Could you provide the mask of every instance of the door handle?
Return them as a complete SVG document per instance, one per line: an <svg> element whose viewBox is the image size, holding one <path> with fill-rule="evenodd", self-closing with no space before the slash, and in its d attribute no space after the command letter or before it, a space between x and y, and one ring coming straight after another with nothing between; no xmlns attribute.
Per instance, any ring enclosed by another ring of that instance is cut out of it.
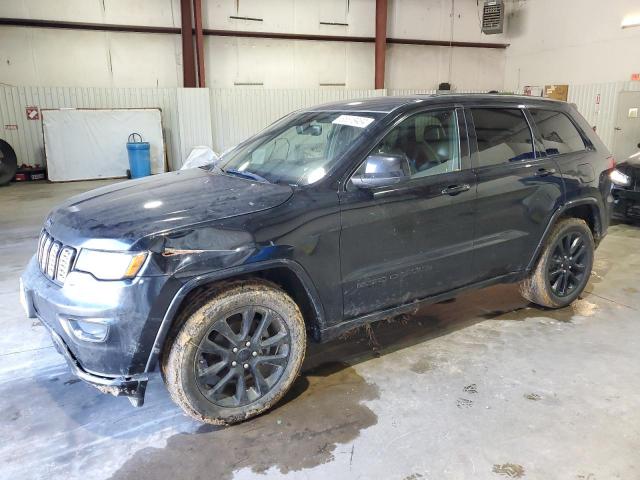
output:
<svg viewBox="0 0 640 480"><path fill-rule="evenodd" d="M458 185L451 185L447 187L442 190L442 195L455 195L465 191L467 191L471 188L470 185L466 184L460 184Z"/></svg>
<svg viewBox="0 0 640 480"><path fill-rule="evenodd" d="M539 177L544 177L555 174L556 172L556 170L552 168L553 169L549 169L541 168L536 171L535 175Z"/></svg>

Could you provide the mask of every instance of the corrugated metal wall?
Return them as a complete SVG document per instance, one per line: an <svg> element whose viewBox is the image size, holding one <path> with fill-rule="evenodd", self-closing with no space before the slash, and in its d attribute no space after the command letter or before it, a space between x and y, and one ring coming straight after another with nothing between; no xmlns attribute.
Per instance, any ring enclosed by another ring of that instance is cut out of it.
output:
<svg viewBox="0 0 640 480"><path fill-rule="evenodd" d="M591 125L596 127L596 131L604 143L608 146L609 150L613 151L615 146L615 124L619 93L622 91L640 91L640 82L613 82L611 83L606 83L582 85L570 85L569 90L568 101L576 104L578 109Z"/></svg>
<svg viewBox="0 0 640 480"><path fill-rule="evenodd" d="M41 109L72 108L132 108L155 107L161 108L166 147L170 168L179 168L185 153L189 151L192 144L211 145L211 129L209 115L209 92L205 89L196 89L158 88L77 88L33 87L0 87L0 137L9 142L16 151L18 162L31 165L43 164L44 156L42 125L40 121L27 120L26 107L35 105ZM123 138L123 148L127 140Z"/></svg>
<svg viewBox="0 0 640 480"><path fill-rule="evenodd" d="M0 137L8 141L16 151L20 163L42 164L44 159L41 122L26 119L26 106L37 106L41 108L125 108L158 107L162 109L163 120L169 163L172 169L178 169L194 145L207 145L220 152L240 142L289 112L310 106L333 101L390 95L434 94L434 90L370 90L325 88L315 89L281 89L273 90L253 88L199 89L167 88L82 88L0 87ZM613 150L615 138L615 117L619 91L640 89L640 82L611 83L569 86L569 101L577 104L579 110L596 129L604 142ZM457 93L480 93L468 89Z"/></svg>
<svg viewBox="0 0 640 480"><path fill-rule="evenodd" d="M210 108L210 93L208 89L187 89L181 88L177 90L177 97L179 117L179 125L180 157L174 157L174 162L175 168L179 168L187 157L191 150L195 146L205 146L212 147L212 134Z"/></svg>
<svg viewBox="0 0 640 480"><path fill-rule="evenodd" d="M386 95L386 90L332 89L282 89L222 88L220 89L211 89L211 118L213 130L213 140L214 150L221 152L254 134L288 113L306 107L334 101Z"/></svg>

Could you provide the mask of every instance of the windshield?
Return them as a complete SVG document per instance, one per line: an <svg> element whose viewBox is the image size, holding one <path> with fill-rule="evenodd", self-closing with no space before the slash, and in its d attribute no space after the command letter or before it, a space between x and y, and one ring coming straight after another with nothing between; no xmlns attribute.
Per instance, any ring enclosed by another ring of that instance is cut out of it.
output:
<svg viewBox="0 0 640 480"><path fill-rule="evenodd" d="M290 115L277 122L244 144L225 155L218 164L224 172L257 180L294 185L307 185L318 181L324 177L347 149L373 124L385 114L366 112L324 112L303 112Z"/></svg>

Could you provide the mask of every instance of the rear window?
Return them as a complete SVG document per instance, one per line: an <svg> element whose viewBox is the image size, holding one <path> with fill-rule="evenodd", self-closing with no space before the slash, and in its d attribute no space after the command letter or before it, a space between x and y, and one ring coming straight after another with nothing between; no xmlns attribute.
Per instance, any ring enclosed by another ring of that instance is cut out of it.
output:
<svg viewBox="0 0 640 480"><path fill-rule="evenodd" d="M472 113L478 145L479 165L481 167L535 158L530 128L522 110L515 108L472 108Z"/></svg>
<svg viewBox="0 0 640 480"><path fill-rule="evenodd" d="M585 150L585 144L581 135L573 123L564 113L550 110L536 109L529 109L530 112L537 126L542 138L547 155L556 155L582 151Z"/></svg>

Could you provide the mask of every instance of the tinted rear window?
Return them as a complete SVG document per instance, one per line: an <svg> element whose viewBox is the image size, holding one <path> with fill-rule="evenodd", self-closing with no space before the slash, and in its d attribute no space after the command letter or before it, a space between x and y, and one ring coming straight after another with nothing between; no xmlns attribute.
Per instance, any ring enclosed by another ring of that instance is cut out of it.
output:
<svg viewBox="0 0 640 480"><path fill-rule="evenodd" d="M533 149L530 129L522 110L515 108L510 109L492 108L473 108L472 113L477 138L480 167L535 158L535 154Z"/></svg>
<svg viewBox="0 0 640 480"><path fill-rule="evenodd" d="M585 144L581 135L570 119L563 113L555 111L539 109L530 109L530 112L537 126L542 138L547 155L553 155L577 152L585 150Z"/></svg>

